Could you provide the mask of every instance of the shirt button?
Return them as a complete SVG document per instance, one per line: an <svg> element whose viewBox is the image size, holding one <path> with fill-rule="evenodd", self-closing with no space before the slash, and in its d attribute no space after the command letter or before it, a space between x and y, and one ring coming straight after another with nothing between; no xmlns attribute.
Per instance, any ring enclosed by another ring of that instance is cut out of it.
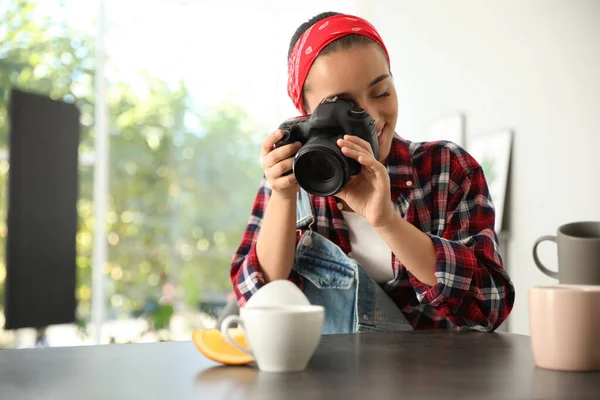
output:
<svg viewBox="0 0 600 400"><path fill-rule="evenodd" d="M342 210L343 208L343 204L341 203L337 203L337 206L339 210Z"/></svg>
<svg viewBox="0 0 600 400"><path fill-rule="evenodd" d="M368 315L364 315L363 318L364 320L368 321L369 319Z"/></svg>
<svg viewBox="0 0 600 400"><path fill-rule="evenodd" d="M303 246L308 247L312 246L312 238L310 236L306 236L303 240Z"/></svg>
<svg viewBox="0 0 600 400"><path fill-rule="evenodd" d="M408 180L407 182L406 180L406 184L408 187L412 186L413 182L412 184L412 181Z"/></svg>

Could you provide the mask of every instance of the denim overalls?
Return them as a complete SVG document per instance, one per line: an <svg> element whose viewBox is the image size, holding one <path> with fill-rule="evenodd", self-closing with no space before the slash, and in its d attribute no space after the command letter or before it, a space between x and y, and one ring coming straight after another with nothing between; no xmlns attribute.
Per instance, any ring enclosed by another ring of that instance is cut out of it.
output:
<svg viewBox="0 0 600 400"><path fill-rule="evenodd" d="M304 278L304 293L312 304L325 306L325 315L324 334L334 334L376 331L405 331L414 330L399 308L382 288L372 280L358 263L347 255L336 245L328 239L310 229L315 219L311 201L308 193L301 189L297 198L297 229L306 229L297 246L294 269Z"/></svg>

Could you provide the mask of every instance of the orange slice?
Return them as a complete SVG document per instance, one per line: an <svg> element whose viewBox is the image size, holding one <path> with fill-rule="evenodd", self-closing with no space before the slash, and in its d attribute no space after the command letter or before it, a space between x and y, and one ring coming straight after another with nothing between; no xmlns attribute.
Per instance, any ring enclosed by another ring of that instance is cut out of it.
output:
<svg viewBox="0 0 600 400"><path fill-rule="evenodd" d="M254 361L252 357L233 346L224 338L219 330L213 329L198 329L193 332L192 340L196 347L203 355L212 360L227 365L241 365L248 364ZM248 348L242 329L236 328L230 328L229 333L230 337L237 343L243 347Z"/></svg>

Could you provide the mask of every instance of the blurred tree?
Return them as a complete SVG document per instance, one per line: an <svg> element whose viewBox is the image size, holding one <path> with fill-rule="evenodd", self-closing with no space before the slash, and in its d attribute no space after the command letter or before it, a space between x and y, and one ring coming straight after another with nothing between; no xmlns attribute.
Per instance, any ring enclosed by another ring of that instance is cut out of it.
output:
<svg viewBox="0 0 600 400"><path fill-rule="evenodd" d="M227 102L201 114L193 104L193 97L182 79L176 88L172 88L159 78L140 70L135 92L127 79L118 77L118 59L109 61L116 72L108 87L110 134L110 190L107 221L109 249L109 262L105 271L109 308L113 317L130 315L134 310L142 309L148 301L173 302L183 299L188 306L195 307L203 296L230 290L229 263L247 220L261 174L258 158L260 128L244 112L243 107ZM69 20L41 15L36 1L10 0L4 10L0 8L0 148L5 148L8 129L6 112L10 87L15 87L49 95L53 98L76 102L82 111L81 122L82 132L81 153L93 151L94 59L93 36L69 28ZM81 167L78 246L78 297L81 316L88 318L90 309L92 236L94 223L92 195L93 167ZM9 165L0 163L0 236L6 236L6 173ZM166 284L175 289L175 296L165 296ZM4 255L4 242L0 240L0 253ZM192 129L186 121L201 128Z"/></svg>

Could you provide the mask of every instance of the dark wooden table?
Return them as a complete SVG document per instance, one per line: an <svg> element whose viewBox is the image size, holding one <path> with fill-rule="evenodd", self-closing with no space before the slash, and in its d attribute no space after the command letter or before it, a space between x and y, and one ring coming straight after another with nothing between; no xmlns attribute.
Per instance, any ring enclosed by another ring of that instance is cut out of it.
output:
<svg viewBox="0 0 600 400"><path fill-rule="evenodd" d="M31 399L65 400L70 399L92 400L141 399L258 399L262 400L313 399L455 399L600 399L600 373L569 373L544 370L535 367L528 336L500 333L417 332L402 333L368 333L356 335L324 336L320 346L306 371L300 373L282 374L263 373L252 367L222 367L202 357L191 342L109 345L82 347L12 350L0 351L0 399L12 400Z"/></svg>

